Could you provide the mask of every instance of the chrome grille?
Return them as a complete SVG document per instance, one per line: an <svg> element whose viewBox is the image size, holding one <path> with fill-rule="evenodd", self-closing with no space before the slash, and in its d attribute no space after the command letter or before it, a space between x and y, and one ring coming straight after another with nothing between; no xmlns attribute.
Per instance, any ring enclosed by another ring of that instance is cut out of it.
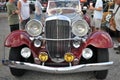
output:
<svg viewBox="0 0 120 80"><path fill-rule="evenodd" d="M65 53L69 51L70 41L66 41L62 40L62 41L58 39L63 39L70 38L71 34L70 35L71 31L70 33L71 29L70 25L69 27L69 22L64 20L50 20L52 21L47 21L46 24L45 30L46 38L53 39L57 39L53 41L51 40L46 41L47 43L47 48L49 52L50 57L53 58L63 58Z"/></svg>

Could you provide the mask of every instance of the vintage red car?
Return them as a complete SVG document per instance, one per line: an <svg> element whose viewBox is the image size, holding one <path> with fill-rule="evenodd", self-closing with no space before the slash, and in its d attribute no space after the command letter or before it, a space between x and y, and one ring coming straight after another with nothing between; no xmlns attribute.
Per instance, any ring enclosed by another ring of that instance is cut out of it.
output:
<svg viewBox="0 0 120 80"><path fill-rule="evenodd" d="M41 22L33 19L28 22L25 30L21 30L15 31L9 34L5 41L5 47L10 47L9 59L7 60L8 59L3 60L3 64L9 66L11 71L12 75L17 76L22 76L26 71L27 70L33 70L51 73L72 73L86 71L94 71L95 77L98 79L105 79L107 75L109 67L111 67L113 63L113 61L109 61L109 53L108 48L109 48L113 47L113 43L111 38L108 33L107 33L103 31L98 31L92 32L89 25L83 17L83 15L81 11L80 1L78 0L50 0L49 2L48 0L47 14L44 22Z"/></svg>

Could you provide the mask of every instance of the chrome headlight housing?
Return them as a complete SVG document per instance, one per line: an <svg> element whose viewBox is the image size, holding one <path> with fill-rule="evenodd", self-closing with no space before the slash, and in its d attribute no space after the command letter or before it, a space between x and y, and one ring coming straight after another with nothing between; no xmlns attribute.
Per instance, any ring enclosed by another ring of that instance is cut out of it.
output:
<svg viewBox="0 0 120 80"><path fill-rule="evenodd" d="M33 19L34 20L30 20L26 25L26 30L28 33L29 34L32 36L37 36L41 34L42 32L43 25L42 24L40 21Z"/></svg>
<svg viewBox="0 0 120 80"><path fill-rule="evenodd" d="M77 36L84 36L88 33L89 29L89 27L88 23L84 20L80 20L75 22L72 24L72 33Z"/></svg>
<svg viewBox="0 0 120 80"><path fill-rule="evenodd" d="M35 40L34 41L34 46L36 47L40 47L41 45L41 41L37 39Z"/></svg>
<svg viewBox="0 0 120 80"><path fill-rule="evenodd" d="M74 41L73 42L73 46L76 48L80 47L80 41L76 41L78 40Z"/></svg>

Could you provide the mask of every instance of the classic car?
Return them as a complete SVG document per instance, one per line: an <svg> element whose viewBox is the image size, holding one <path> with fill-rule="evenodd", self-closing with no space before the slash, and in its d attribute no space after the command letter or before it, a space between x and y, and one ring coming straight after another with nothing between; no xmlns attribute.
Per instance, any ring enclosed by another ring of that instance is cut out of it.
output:
<svg viewBox="0 0 120 80"><path fill-rule="evenodd" d="M86 20L83 17L83 13L81 12L81 8L80 1L78 0L49 0L48 3L47 11L44 22L40 22L40 21L34 19L29 21L26 25L26 26L25 30L18 30L13 32L9 34L4 43L5 47L9 47L10 49L9 55L9 59L4 59L3 62L4 65L9 66L11 74L15 76L22 76L26 71L27 70L34 70L43 72L54 73L58 74L73 73L87 71L93 71L97 79L105 79L107 75L108 71L108 69L112 66L113 62L114 61L109 61L109 53L108 49L114 46L111 38L108 33L107 33L103 31L98 31L92 32L90 27Z"/></svg>

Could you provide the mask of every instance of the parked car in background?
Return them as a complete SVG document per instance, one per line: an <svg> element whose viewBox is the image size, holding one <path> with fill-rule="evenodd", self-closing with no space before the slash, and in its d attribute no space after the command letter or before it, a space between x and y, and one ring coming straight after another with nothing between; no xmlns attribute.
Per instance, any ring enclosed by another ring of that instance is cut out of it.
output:
<svg viewBox="0 0 120 80"><path fill-rule="evenodd" d="M26 71L27 70L33 70L57 74L60 73L73 73L87 71L93 71L96 78L99 79L105 79L108 73L108 69L112 66L113 62L114 61L109 61L109 53L108 48L114 47L113 46L112 40L108 33L101 31L99 31L91 32L91 29L89 25L84 18L82 12L80 2L79 0L52 0L48 1L47 12L45 19L42 23L41 21L36 20L30 20L26 25L26 26L25 30L21 30L15 31L9 34L5 41L5 47L10 47L9 60L5 59L3 60L3 64L9 66L11 74L15 76L22 76Z"/></svg>

